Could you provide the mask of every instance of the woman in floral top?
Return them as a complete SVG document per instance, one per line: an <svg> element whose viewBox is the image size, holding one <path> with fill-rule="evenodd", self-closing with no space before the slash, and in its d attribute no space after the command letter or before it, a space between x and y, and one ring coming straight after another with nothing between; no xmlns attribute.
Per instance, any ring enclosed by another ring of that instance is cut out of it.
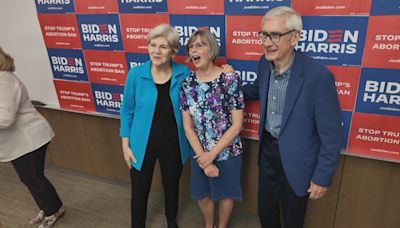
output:
<svg viewBox="0 0 400 228"><path fill-rule="evenodd" d="M190 60L197 70L182 82L181 95L181 108L185 133L195 153L191 163L191 192L192 198L197 200L205 221L205 227L210 228L214 227L214 201L219 203L219 228L226 228L233 208L233 200L240 201L242 197L240 183L242 145L239 135L242 127L244 103L239 75L232 73L223 73L221 68L213 64L220 50L216 38L207 30L197 30L189 40L186 49Z"/></svg>

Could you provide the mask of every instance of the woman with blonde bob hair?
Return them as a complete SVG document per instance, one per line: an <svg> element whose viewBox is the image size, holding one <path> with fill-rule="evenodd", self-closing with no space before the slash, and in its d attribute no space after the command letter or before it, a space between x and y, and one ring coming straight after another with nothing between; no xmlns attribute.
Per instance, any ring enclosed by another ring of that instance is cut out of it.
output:
<svg viewBox="0 0 400 228"><path fill-rule="evenodd" d="M30 101L26 87L22 83L13 73L15 69L14 61L12 57L6 53L0 48L0 148L0 162L11 162L23 184L28 188L40 210L36 217L29 222L31 224L40 224L38 228L46 228L53 227L57 220L64 215L64 210L62 207L62 203L56 191L44 174L44 166L46 151L47 147L54 135L51 127L45 119L34 107Z"/></svg>

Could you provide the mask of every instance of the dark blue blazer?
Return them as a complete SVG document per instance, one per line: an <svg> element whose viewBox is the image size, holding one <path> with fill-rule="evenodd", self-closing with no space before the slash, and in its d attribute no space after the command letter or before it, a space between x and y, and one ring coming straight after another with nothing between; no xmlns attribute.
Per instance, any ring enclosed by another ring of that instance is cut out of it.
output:
<svg viewBox="0 0 400 228"><path fill-rule="evenodd" d="M287 89L285 100L280 133L278 139L282 162L283 167L288 180L295 193L299 196L306 195L311 181L320 186L328 187L331 183L338 161L340 153L342 141L342 124L340 108L333 76L324 66L313 59L303 54L296 52ZM260 105L259 138L261 144L266 118L267 97L269 86L269 80L271 71L269 62L262 56L259 62L258 77L254 84L244 86L244 94L246 99L259 100ZM259 154L262 147L259 144Z"/></svg>

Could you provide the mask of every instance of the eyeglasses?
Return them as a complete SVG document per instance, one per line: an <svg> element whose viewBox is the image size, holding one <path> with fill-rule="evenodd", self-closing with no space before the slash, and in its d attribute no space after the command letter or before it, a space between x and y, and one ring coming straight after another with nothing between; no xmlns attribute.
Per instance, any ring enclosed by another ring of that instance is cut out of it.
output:
<svg viewBox="0 0 400 228"><path fill-rule="evenodd" d="M202 49L207 46L205 42L197 42L195 43L189 44L188 47L190 49Z"/></svg>
<svg viewBox="0 0 400 228"><path fill-rule="evenodd" d="M297 30L290 30L290 31L283 33L270 33L262 31L258 32L258 35L261 40L264 41L268 38L274 43L278 43L279 42L281 37L296 31Z"/></svg>

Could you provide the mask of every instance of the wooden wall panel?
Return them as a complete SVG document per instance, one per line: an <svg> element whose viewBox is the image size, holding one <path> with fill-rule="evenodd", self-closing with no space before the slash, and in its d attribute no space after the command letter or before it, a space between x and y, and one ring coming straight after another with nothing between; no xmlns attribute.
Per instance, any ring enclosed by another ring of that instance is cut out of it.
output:
<svg viewBox="0 0 400 228"><path fill-rule="evenodd" d="M50 144L47 149L47 151L45 159L45 163L50 164L48 163L52 163L52 155L51 155L52 153L50 151L55 149L52 149L53 146Z"/></svg>
<svg viewBox="0 0 400 228"><path fill-rule="evenodd" d="M343 172L344 156L341 156L340 162L337 167L335 175L332 181L332 184L328 190L327 194L323 198L316 200L309 200L307 210L304 227L315 228L333 228L334 226L335 216L337 208L337 202L339 197L341 181Z"/></svg>
<svg viewBox="0 0 400 228"><path fill-rule="evenodd" d="M89 155L90 161L92 165L93 174L97 176L103 177L125 182L129 182L129 170L123 158L121 143L121 139L119 136L119 120L110 118L87 115L83 117L83 127L85 130L85 134L87 146L87 152Z"/></svg>
<svg viewBox="0 0 400 228"><path fill-rule="evenodd" d="M258 184L258 166L257 162L258 158L258 154L257 149L258 145L258 141L243 139L244 147L243 160L242 167L242 174L241 179L243 198L242 202L236 204L235 207L240 210L255 214L257 213L257 208Z"/></svg>
<svg viewBox="0 0 400 228"><path fill-rule="evenodd" d="M93 174L93 170L91 164L85 137L87 133L83 126L82 114L62 112L62 111L46 109L38 109L44 115L51 125L55 133L55 135L49 147L49 152L51 159L51 163L58 166L90 174Z"/></svg>
<svg viewBox="0 0 400 228"><path fill-rule="evenodd" d="M190 178L190 158L184 165L182 175L180 181L180 195L185 198L190 199L190 185L191 187Z"/></svg>
<svg viewBox="0 0 400 228"><path fill-rule="evenodd" d="M345 161L338 205L335 224L334 228L400 228L400 164L361 158L346 156Z"/></svg>

